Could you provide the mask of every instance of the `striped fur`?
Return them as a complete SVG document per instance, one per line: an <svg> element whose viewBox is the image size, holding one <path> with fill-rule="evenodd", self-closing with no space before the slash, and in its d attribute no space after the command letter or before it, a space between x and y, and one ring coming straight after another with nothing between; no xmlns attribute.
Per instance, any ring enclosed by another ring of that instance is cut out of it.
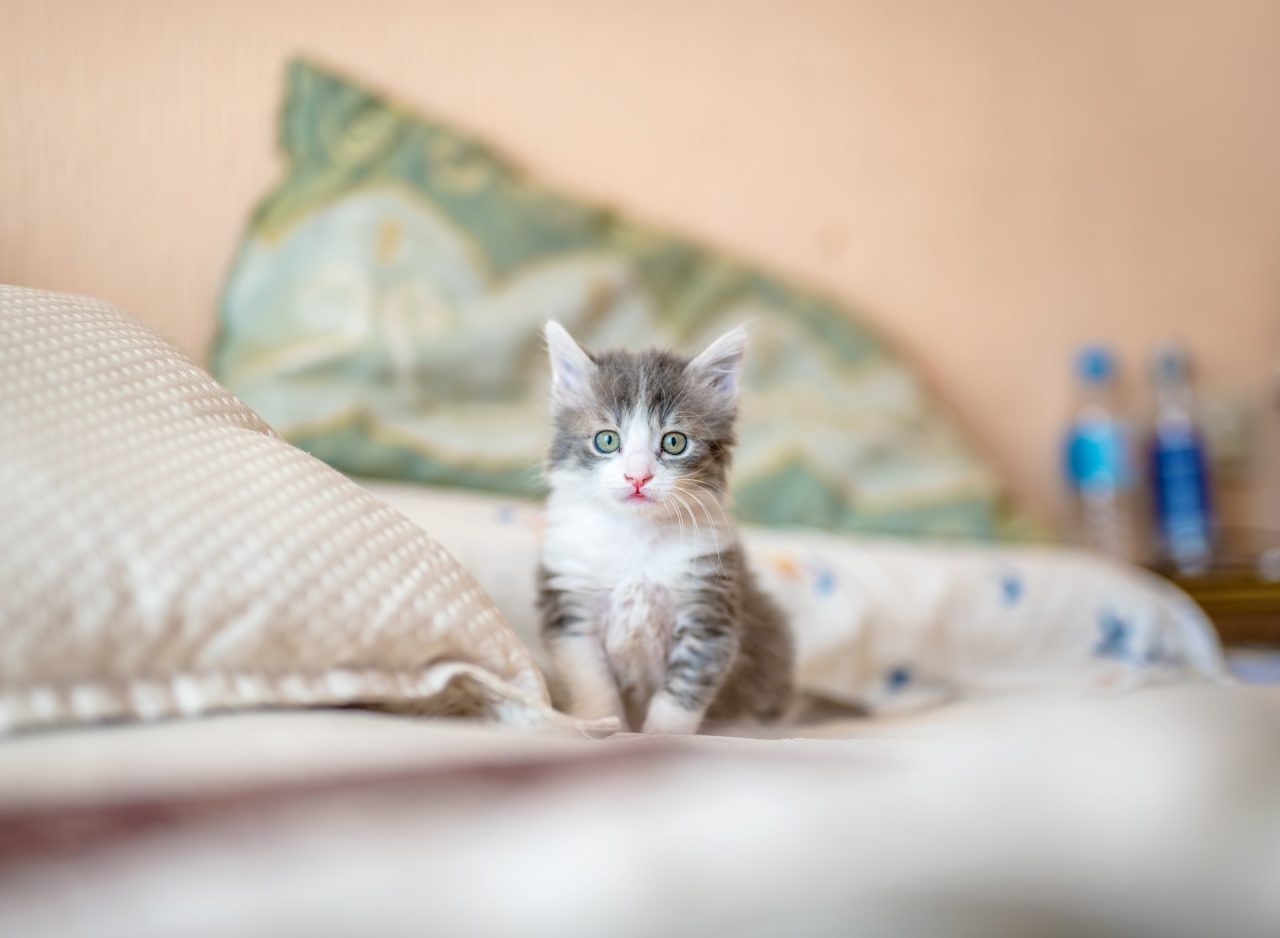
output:
<svg viewBox="0 0 1280 938"><path fill-rule="evenodd" d="M791 693L792 646L784 615L755 585L728 514L727 486L744 337L740 331L725 336L692 361L664 351L586 353L554 322L546 329L552 365L553 436L547 465L551 488L539 581L544 640L557 670L559 702L584 718L615 716L637 731L691 733L713 724L780 717ZM599 452L593 441L600 430L614 431L622 442L617 452ZM661 440L673 430L688 438L684 452L664 453ZM649 479L638 498L628 477Z"/></svg>

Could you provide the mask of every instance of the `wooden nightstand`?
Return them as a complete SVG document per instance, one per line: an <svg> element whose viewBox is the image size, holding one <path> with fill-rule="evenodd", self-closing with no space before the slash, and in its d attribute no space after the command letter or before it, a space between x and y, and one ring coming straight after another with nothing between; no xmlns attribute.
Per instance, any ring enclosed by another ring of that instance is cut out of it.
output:
<svg viewBox="0 0 1280 938"><path fill-rule="evenodd" d="M1218 568L1201 575L1170 577L1202 607L1214 623L1225 645L1250 645L1263 644L1280 646L1280 580L1264 578L1256 567L1240 564Z"/></svg>

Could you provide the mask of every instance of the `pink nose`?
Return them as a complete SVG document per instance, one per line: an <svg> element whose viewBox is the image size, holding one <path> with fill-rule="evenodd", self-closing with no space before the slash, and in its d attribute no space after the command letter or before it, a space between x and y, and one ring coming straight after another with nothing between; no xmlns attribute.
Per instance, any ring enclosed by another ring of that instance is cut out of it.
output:
<svg viewBox="0 0 1280 938"><path fill-rule="evenodd" d="M649 474L642 476L624 475L624 478L635 487L636 491L641 490L647 482L651 480L653 476Z"/></svg>

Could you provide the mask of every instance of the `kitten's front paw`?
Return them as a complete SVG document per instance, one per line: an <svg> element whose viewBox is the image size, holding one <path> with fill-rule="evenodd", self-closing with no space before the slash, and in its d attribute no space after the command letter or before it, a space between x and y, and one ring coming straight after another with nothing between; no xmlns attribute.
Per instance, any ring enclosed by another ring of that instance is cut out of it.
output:
<svg viewBox="0 0 1280 938"><path fill-rule="evenodd" d="M626 725L625 715L620 698L616 694L602 693L579 693L570 699L567 712L576 719L587 721L596 721L608 719L616 719L624 729Z"/></svg>
<svg viewBox="0 0 1280 938"><path fill-rule="evenodd" d="M703 715L702 711L692 711L682 706L672 696L660 692L651 701L643 727L643 732L647 734L688 735L696 734L702 721Z"/></svg>
<svg viewBox="0 0 1280 938"><path fill-rule="evenodd" d="M568 714L576 719L588 722L595 722L605 720L616 720L621 728L626 728L626 719L621 709L604 706L595 706L591 705L577 706L572 705L566 709Z"/></svg>

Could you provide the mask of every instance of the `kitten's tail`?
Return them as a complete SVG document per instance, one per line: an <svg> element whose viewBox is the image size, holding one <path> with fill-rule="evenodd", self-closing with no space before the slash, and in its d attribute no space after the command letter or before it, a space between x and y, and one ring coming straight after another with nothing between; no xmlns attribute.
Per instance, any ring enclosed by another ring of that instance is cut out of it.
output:
<svg viewBox="0 0 1280 938"><path fill-rule="evenodd" d="M781 721L790 726L803 726L844 719L862 719L870 716L870 710L865 704L833 697L810 691L802 691L794 694Z"/></svg>

